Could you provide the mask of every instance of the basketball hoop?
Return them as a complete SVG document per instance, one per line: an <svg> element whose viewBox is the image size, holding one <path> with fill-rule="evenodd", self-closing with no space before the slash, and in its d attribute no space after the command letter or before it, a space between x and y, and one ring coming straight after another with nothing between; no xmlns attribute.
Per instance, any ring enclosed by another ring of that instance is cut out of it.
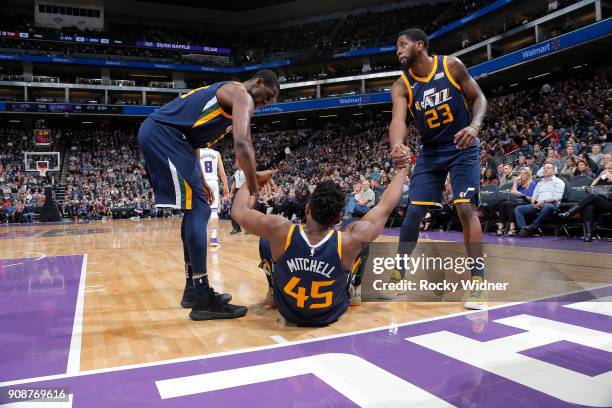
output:
<svg viewBox="0 0 612 408"><path fill-rule="evenodd" d="M39 174L41 177L45 177L47 172L48 166L48 161L37 161L37 170Z"/></svg>

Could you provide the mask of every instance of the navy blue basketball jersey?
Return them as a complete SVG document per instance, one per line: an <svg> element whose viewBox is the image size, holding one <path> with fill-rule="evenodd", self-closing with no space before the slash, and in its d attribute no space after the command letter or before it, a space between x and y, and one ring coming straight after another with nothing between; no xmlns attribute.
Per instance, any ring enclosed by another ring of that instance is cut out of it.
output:
<svg viewBox="0 0 612 408"><path fill-rule="evenodd" d="M413 122L421 137L421 144L429 144L442 145L454 143L454 135L460 130L470 125L471 121L471 113L468 107L466 99L459 85L453 78L447 66L447 56L434 56L434 67L428 76L424 78L416 76L410 68L402 73L401 77L408 89L408 108L413 118Z"/></svg>
<svg viewBox="0 0 612 408"><path fill-rule="evenodd" d="M301 225L292 225L287 237L284 256L274 266L274 299L280 313L286 320L299 325L314 326L326 325L335 322L346 310L350 301L349 290L350 273L344 270L341 261L342 252L341 239L341 232L331 230L317 245L311 245Z"/></svg>
<svg viewBox="0 0 612 408"><path fill-rule="evenodd" d="M229 82L219 82L208 86L195 89L176 98L149 116L154 120L178 129L185 136L187 141L195 148L210 147L222 139L232 130L232 115L224 111L217 101L216 94L218 88Z"/></svg>

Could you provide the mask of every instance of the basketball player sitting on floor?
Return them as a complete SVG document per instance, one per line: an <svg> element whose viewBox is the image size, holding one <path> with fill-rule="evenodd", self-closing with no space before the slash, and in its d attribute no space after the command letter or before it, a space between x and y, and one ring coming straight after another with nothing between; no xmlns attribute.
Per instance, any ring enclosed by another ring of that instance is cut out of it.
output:
<svg viewBox="0 0 612 408"><path fill-rule="evenodd" d="M399 169L377 205L370 210L363 218L350 224L341 232L332 229L341 220L345 198L339 186L332 181L320 182L312 194L305 210L306 220L305 225L294 225L286 218L276 215L265 215L250 208L251 193L246 183L238 192L232 210L232 217L250 233L260 236L260 249L262 260L270 269L269 282L273 288L273 297L281 315L289 322L303 326L324 326L337 321L347 309L350 300L349 289L351 274L357 266L356 260L361 251L380 234L391 212L398 205L408 168Z"/></svg>

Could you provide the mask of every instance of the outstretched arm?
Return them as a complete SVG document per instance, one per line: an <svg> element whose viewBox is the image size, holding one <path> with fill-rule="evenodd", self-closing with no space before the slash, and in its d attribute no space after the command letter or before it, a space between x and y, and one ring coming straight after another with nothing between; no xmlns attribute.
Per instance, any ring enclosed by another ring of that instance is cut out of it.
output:
<svg viewBox="0 0 612 408"><path fill-rule="evenodd" d="M447 57L448 64L448 68L452 76L456 81L464 95L468 98L472 111L472 121L469 126L459 131L455 136L455 142L458 148L463 149L469 147L478 136L487 110L487 101L480 87L469 73L464 64L457 57Z"/></svg>
<svg viewBox="0 0 612 408"><path fill-rule="evenodd" d="M254 151L252 144L250 125L250 121L254 111L254 102L244 86L237 84L226 84L219 88L217 92L217 97L221 106L231 106L232 114L232 128L235 154L238 161L245 174L246 182L252 195L256 195L258 191L256 177L256 163Z"/></svg>
<svg viewBox="0 0 612 408"><path fill-rule="evenodd" d="M239 190L234 200L231 211L232 218L242 227L248 232L258 236L267 238L271 243L273 259L277 259L284 251L285 240L291 225L290 221L283 217L276 215L267 215L250 208L251 200L251 193L247 184L244 184Z"/></svg>
<svg viewBox="0 0 612 408"><path fill-rule="evenodd" d="M397 171L392 181L386 189L383 194L378 205L372 208L362 219L351 224L345 229L344 233L343 246L346 248L344 252L349 259L353 259L358 255L362 248L362 244L371 242L376 239L382 230L390 214L396 207L400 199L408 168L402 168Z"/></svg>
<svg viewBox="0 0 612 408"><path fill-rule="evenodd" d="M406 122L408 107L408 103L407 99L408 93L406 86L400 78L393 85L391 90L392 104L392 119L389 128L389 139L392 153L392 157L397 167L403 167L409 164L410 158L406 156L402 148L404 144L407 129Z"/></svg>

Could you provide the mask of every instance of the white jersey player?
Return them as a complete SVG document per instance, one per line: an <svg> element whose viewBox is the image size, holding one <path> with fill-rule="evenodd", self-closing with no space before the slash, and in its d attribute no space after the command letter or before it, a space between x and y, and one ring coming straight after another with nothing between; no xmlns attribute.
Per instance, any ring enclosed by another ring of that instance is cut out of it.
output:
<svg viewBox="0 0 612 408"><path fill-rule="evenodd" d="M205 180L212 192L214 200L211 206L211 237L209 245L217 247L220 246L217 237L218 219L218 213L220 205L219 188L219 176L223 184L223 197L227 198L229 195L228 183L221 156L218 151L208 148L203 148L199 150L199 158L202 171Z"/></svg>

